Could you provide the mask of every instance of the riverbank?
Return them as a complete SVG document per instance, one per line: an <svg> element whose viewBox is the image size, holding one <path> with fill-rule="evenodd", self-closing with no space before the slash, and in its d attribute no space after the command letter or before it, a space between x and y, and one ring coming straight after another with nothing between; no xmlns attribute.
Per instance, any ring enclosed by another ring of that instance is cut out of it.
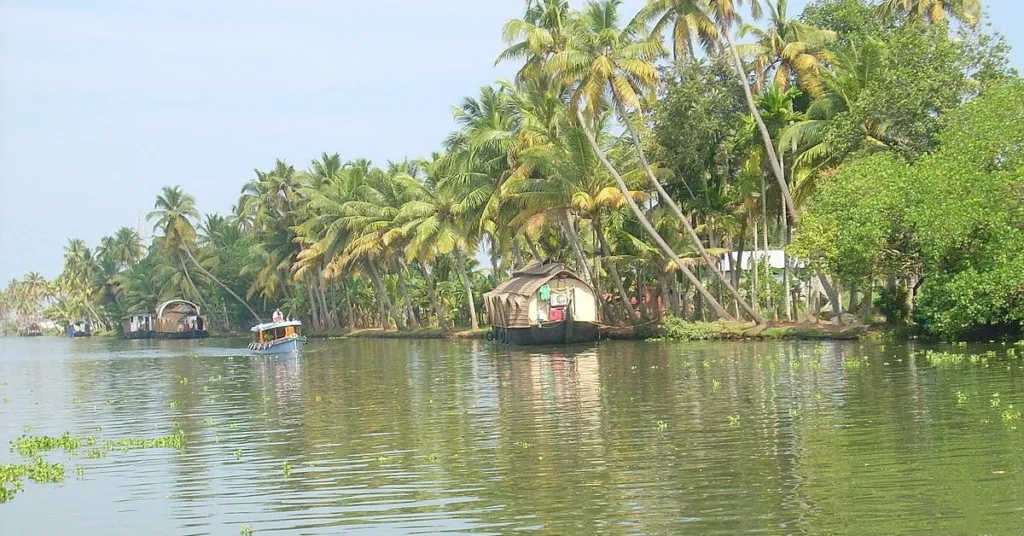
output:
<svg viewBox="0 0 1024 536"><path fill-rule="evenodd" d="M870 334L876 334L881 332L871 331L863 326L838 326L833 324L789 323L773 323L761 325L733 322L684 322L671 320L663 324L645 324L634 326L601 326L602 338L617 340L799 340L854 340ZM326 332L310 332L307 337L315 339L371 338L392 339L463 340L484 339L491 329L460 330L444 333L439 328L428 328L400 331L371 328L348 331Z"/></svg>

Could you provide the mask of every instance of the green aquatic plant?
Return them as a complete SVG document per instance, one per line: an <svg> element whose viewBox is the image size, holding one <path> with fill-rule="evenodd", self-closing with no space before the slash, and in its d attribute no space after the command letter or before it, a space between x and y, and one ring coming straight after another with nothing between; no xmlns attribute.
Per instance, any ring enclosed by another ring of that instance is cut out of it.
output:
<svg viewBox="0 0 1024 536"><path fill-rule="evenodd" d="M34 483L57 483L65 480L65 469L63 464L46 462L41 456L34 456L31 464L8 464L0 465L0 504L10 501L24 486L23 482L26 478Z"/></svg>
<svg viewBox="0 0 1024 536"><path fill-rule="evenodd" d="M522 449L528 449L530 448L534 445L530 443L525 441L518 441L514 443L514 445Z"/></svg>
<svg viewBox="0 0 1024 536"><path fill-rule="evenodd" d="M235 455L236 460L240 460L243 454L241 450L240 449L236 449L233 451L234 457Z"/></svg>
<svg viewBox="0 0 1024 536"><path fill-rule="evenodd" d="M386 463L390 461L392 459L391 456L385 455L381 454L383 455L377 455L374 460L378 463Z"/></svg>
<svg viewBox="0 0 1024 536"><path fill-rule="evenodd" d="M211 426L216 424L216 420L212 417L207 417L204 419L204 423Z"/></svg>
<svg viewBox="0 0 1024 536"><path fill-rule="evenodd" d="M173 401L169 402L169 407L173 409L177 408L178 406L178 405L177 401Z"/></svg>
<svg viewBox="0 0 1024 536"><path fill-rule="evenodd" d="M963 354L959 354L944 352L938 352L930 350L925 353L926 360L931 364L935 366L944 366L963 364L967 358L967 356Z"/></svg>
<svg viewBox="0 0 1024 536"><path fill-rule="evenodd" d="M288 461L284 461L282 465L282 469L284 477L286 477L286 478L291 476L292 468L289 462Z"/></svg>
<svg viewBox="0 0 1024 536"><path fill-rule="evenodd" d="M966 403L968 400L968 395L965 393L961 391L957 391L957 393L956 393L958 405L962 405Z"/></svg>
<svg viewBox="0 0 1024 536"><path fill-rule="evenodd" d="M153 438L121 438L104 441L104 447L108 450L115 450L126 451L140 449L169 448L185 448L185 434L179 431L170 435Z"/></svg>
<svg viewBox="0 0 1024 536"><path fill-rule="evenodd" d="M85 474L85 470L83 466L80 465L75 467L75 472L76 476L79 480L83 478Z"/></svg>
<svg viewBox="0 0 1024 536"><path fill-rule="evenodd" d="M864 356L862 357L845 358L843 361L843 367L848 371L854 371L858 370L863 367L869 365L868 357Z"/></svg>
<svg viewBox="0 0 1024 536"><path fill-rule="evenodd" d="M990 406L994 408L1000 406L1000 395L997 391L997 393L993 393L990 398Z"/></svg>
<svg viewBox="0 0 1024 536"><path fill-rule="evenodd" d="M11 448L23 456L34 456L41 452L60 449L64 450L69 453L75 453L81 446L83 442L79 439L71 436L70 432L66 432L61 436L57 437L49 436L32 436L24 435L11 441Z"/></svg>
<svg viewBox="0 0 1024 536"><path fill-rule="evenodd" d="M716 392L719 388L721 384L719 380L717 379L712 379L712 383L711 384L712 388L712 392Z"/></svg>
<svg viewBox="0 0 1024 536"><path fill-rule="evenodd" d="M667 423L663 420L660 420L656 422L657 429L660 431L665 431L668 427Z"/></svg>
<svg viewBox="0 0 1024 536"><path fill-rule="evenodd" d="M250 536L254 533L254 529L251 527L247 525L243 525L240 529L240 535L243 536Z"/></svg>
<svg viewBox="0 0 1024 536"><path fill-rule="evenodd" d="M318 402L322 402L323 399L322 396L318 395L315 396L315 401Z"/></svg>
<svg viewBox="0 0 1024 536"><path fill-rule="evenodd" d="M740 416L738 415L729 415L728 417L728 421L729 425L735 427L740 426Z"/></svg>

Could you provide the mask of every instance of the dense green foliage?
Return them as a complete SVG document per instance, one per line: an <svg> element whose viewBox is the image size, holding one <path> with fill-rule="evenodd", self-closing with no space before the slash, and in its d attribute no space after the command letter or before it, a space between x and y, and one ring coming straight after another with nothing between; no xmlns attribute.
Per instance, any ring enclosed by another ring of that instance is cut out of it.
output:
<svg viewBox="0 0 1024 536"><path fill-rule="evenodd" d="M122 316L180 296L197 302L220 330L238 330L278 307L321 331L376 327L404 329L477 327L486 323L481 294L528 262L551 258L568 264L599 291L604 323L648 322L669 315L690 321L849 319L849 312L870 323L879 311L893 324L913 322L942 337L990 336L1020 330L1020 146L1020 85L1002 37L982 31L979 2L818 0L793 17L785 1L766 2L763 22L742 21L739 1L653 0L631 19L616 0L595 0L573 10L565 0L530 0L522 17L506 23L500 61L519 62L517 78L486 86L454 108L455 130L430 158L375 164L325 153L302 170L280 160L244 184L232 215L199 215L194 198L177 186L162 189L147 220L153 231L121 229L92 249L79 239L68 242L63 273L52 281L32 273L0 293L0 316L9 332L46 317L62 325L86 317L99 329L117 330Z"/></svg>
<svg viewBox="0 0 1024 536"><path fill-rule="evenodd" d="M932 333L946 337L982 336L1019 327L1024 318L1024 208L1024 178L1020 148L1024 146L1024 83L987 88L980 97L946 118L944 131L937 137L938 150L910 164L892 155L878 155L854 162L827 180L807 211L796 247L846 281L892 280L910 275L921 284L913 293L921 296L914 314Z"/></svg>

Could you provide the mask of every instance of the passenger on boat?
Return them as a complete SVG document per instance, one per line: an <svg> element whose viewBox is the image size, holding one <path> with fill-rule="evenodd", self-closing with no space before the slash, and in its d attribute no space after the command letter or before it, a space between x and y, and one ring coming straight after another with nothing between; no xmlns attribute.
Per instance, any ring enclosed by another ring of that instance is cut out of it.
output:
<svg viewBox="0 0 1024 536"><path fill-rule="evenodd" d="M279 322L283 321L283 315L280 309L276 309L273 314L272 317L273 322Z"/></svg>

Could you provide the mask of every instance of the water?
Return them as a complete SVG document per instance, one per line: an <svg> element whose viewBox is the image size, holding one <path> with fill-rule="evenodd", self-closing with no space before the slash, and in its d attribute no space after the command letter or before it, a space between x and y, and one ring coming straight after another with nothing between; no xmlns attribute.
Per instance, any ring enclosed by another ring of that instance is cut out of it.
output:
<svg viewBox="0 0 1024 536"><path fill-rule="evenodd" d="M997 352L984 363L932 367L913 346L864 343L614 343L569 350L517 350L470 342L370 340L312 341L301 358L240 357L244 341L168 342L41 339L0 339L0 443L28 433L98 438L153 437L184 431L186 448L110 452L99 460L52 450L45 458L66 463L68 478L61 484L31 484L0 508L0 534L238 534L247 525L257 534L345 534L509 533L523 529L562 534L800 533L869 534L951 533L1014 534L1024 533L1024 422L1013 415L1024 406L1024 347L1007 356L1007 346L943 348L947 351ZM28 460L0 448L0 464ZM867 365L845 368L841 360L867 356Z"/></svg>

